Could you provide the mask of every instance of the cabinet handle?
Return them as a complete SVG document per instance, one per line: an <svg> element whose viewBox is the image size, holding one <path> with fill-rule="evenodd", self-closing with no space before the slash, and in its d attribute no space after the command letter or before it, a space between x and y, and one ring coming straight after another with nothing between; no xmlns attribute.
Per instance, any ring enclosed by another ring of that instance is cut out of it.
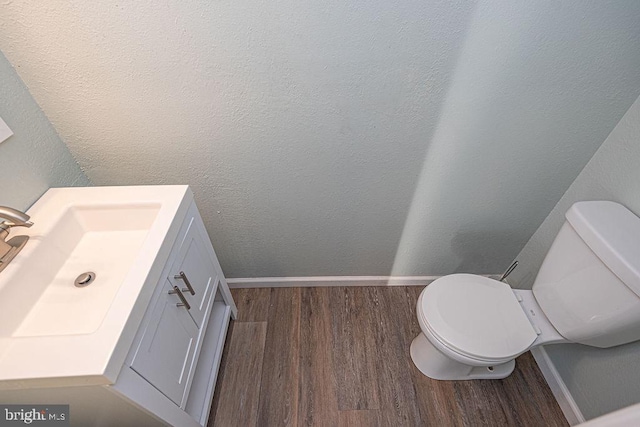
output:
<svg viewBox="0 0 640 427"><path fill-rule="evenodd" d="M179 307L184 306L189 311L191 307L184 296L181 291L177 286L173 286L173 290L168 291L169 294L177 294L181 301L182 302L175 305Z"/></svg>
<svg viewBox="0 0 640 427"><path fill-rule="evenodd" d="M180 271L180 273L179 274L174 276L175 279L182 279L187 287L186 289L182 289L183 292L189 291L191 295L195 295L195 291L191 284L190 283L184 271Z"/></svg>

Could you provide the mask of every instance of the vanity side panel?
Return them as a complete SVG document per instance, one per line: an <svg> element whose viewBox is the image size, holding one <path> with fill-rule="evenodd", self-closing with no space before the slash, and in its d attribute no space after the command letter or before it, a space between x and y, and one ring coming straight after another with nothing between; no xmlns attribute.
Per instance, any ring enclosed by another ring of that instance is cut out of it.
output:
<svg viewBox="0 0 640 427"><path fill-rule="evenodd" d="M39 405L44 404L70 404L70 425L75 427L98 426L164 426L168 425L119 396L104 386L86 386L84 387L61 387L34 389L4 390L0 391L0 403L7 404Z"/></svg>
<svg viewBox="0 0 640 427"><path fill-rule="evenodd" d="M156 388L129 367L122 370L117 384L108 389L119 397L144 411L146 411L162 420L166 420L167 425L186 427L202 427L200 424L178 406L171 401ZM119 424L112 424L115 426Z"/></svg>

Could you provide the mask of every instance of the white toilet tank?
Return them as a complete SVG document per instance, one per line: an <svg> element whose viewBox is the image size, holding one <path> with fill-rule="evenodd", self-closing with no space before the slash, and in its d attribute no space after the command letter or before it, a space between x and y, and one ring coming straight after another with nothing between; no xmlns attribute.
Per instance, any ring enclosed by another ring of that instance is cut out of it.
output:
<svg viewBox="0 0 640 427"><path fill-rule="evenodd" d="M563 225L544 260L533 286L534 296L549 319L561 335L573 342L599 347L611 347L640 339L640 219L622 205L607 201L588 201L575 203L566 214L566 221Z"/></svg>

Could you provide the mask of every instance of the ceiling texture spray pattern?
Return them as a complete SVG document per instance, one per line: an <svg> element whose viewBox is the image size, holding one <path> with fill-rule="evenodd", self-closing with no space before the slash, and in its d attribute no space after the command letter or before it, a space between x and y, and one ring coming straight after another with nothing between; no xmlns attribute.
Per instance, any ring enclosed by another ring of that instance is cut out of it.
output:
<svg viewBox="0 0 640 427"><path fill-rule="evenodd" d="M433 275L459 271L494 273L502 269L521 248L640 92L639 4L628 2L488 2L446 1L298 2L291 0L149 1L41 2L32 0L5 4L0 17L0 49L4 52L92 182L97 185L190 183L226 274L230 277L334 275Z"/></svg>

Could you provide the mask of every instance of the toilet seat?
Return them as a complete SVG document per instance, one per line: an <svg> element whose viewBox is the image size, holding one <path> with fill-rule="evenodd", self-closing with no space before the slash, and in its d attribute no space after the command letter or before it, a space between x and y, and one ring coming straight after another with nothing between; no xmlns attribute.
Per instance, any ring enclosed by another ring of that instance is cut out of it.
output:
<svg viewBox="0 0 640 427"><path fill-rule="evenodd" d="M468 274L454 274L437 279L422 291L417 306L418 317L426 335L436 345L462 357L457 357L482 364L500 363L513 359L528 349L537 338L537 334L527 318L511 288L507 284L485 277Z"/></svg>

